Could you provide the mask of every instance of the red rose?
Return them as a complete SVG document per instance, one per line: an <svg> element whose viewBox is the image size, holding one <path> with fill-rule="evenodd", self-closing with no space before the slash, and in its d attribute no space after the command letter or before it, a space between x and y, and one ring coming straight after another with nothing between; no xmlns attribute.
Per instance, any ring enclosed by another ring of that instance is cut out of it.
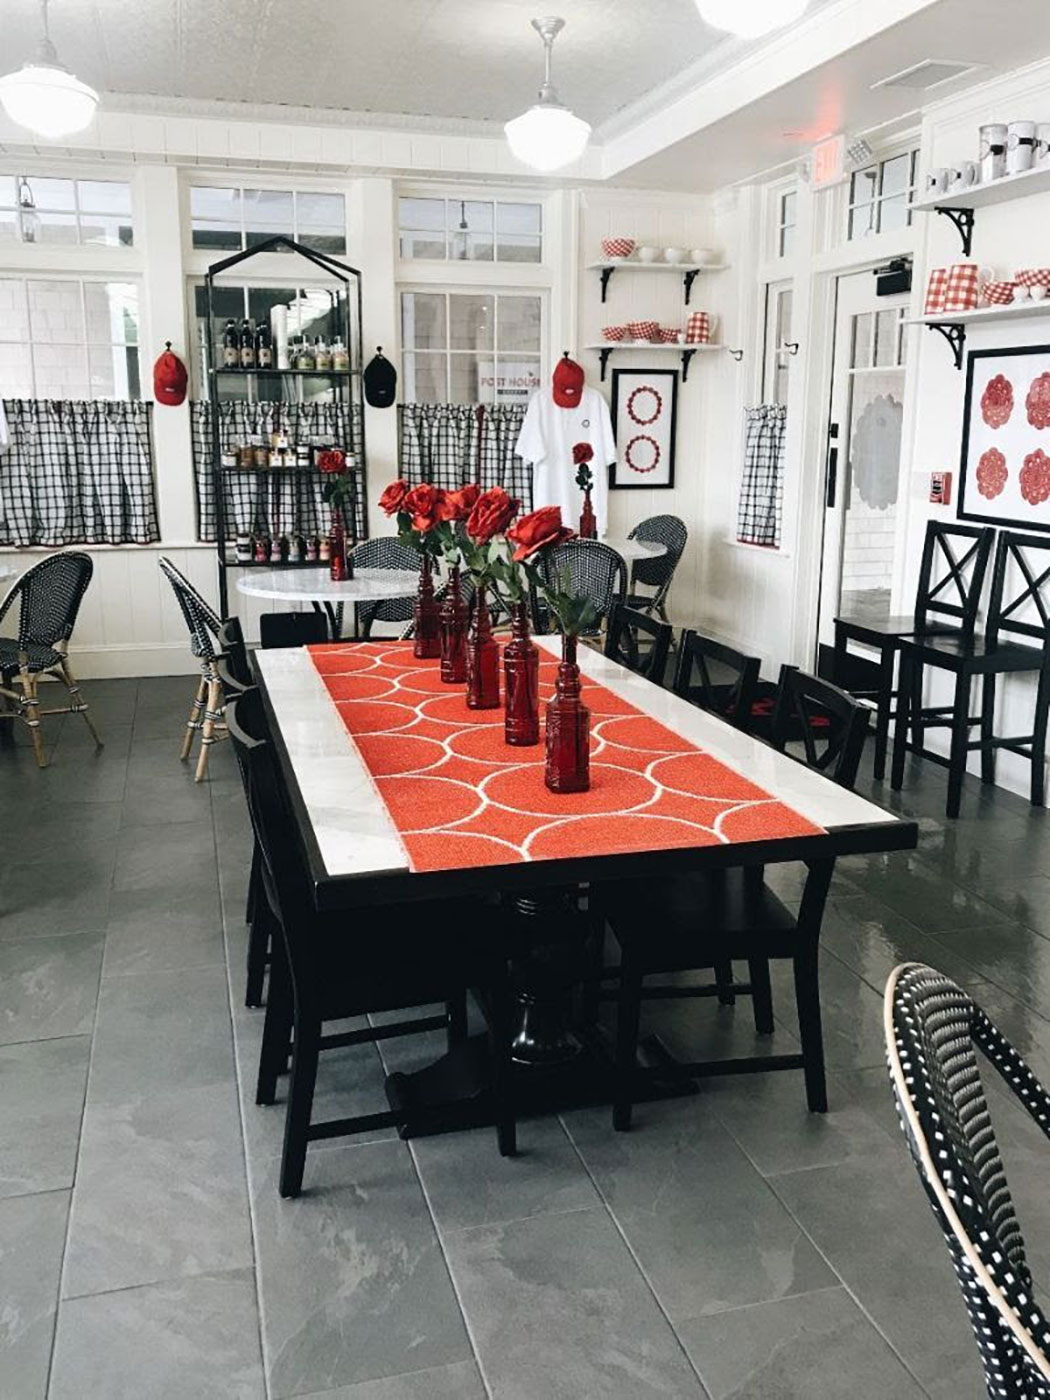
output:
<svg viewBox="0 0 1050 1400"><path fill-rule="evenodd" d="M573 446L573 459L574 465L579 465L590 462L594 455L594 450L590 443L584 442L579 442Z"/></svg>
<svg viewBox="0 0 1050 1400"><path fill-rule="evenodd" d="M1029 424L1039 429L1050 427L1050 373L1044 373L1036 378L1031 384L1026 399L1026 407Z"/></svg>
<svg viewBox="0 0 1050 1400"><path fill-rule="evenodd" d="M402 479L398 479L388 485L380 496L378 504L380 509L389 516L396 514L401 508L404 500L410 490L408 483Z"/></svg>
<svg viewBox="0 0 1050 1400"><path fill-rule="evenodd" d="M515 545L514 560L519 562L530 557L538 551L561 543L575 536L575 532L562 524L560 506L545 506L520 519L507 533L507 541Z"/></svg>
<svg viewBox="0 0 1050 1400"><path fill-rule="evenodd" d="M519 508L519 502L510 497L503 488L497 487L480 494L470 512L466 525L467 533L476 544L486 544L496 535L505 531Z"/></svg>
<svg viewBox="0 0 1050 1400"><path fill-rule="evenodd" d="M446 492L430 483L421 483L410 490L404 497L400 505L400 510L411 516L411 528L421 534L428 533L444 520L448 519Z"/></svg>
<svg viewBox="0 0 1050 1400"><path fill-rule="evenodd" d="M470 515L481 494L480 487L472 483L468 483L456 490L447 493L446 504L451 513L447 518L455 520L466 520Z"/></svg>
<svg viewBox="0 0 1050 1400"><path fill-rule="evenodd" d="M347 466L345 455L342 449L330 448L318 452L316 456L316 464L320 471L327 474L338 474L344 472Z"/></svg>
<svg viewBox="0 0 1050 1400"><path fill-rule="evenodd" d="M996 448L990 448L983 453L979 461L976 472L977 483L980 494L988 499L993 499L1001 493L1007 481L1008 473L1005 455Z"/></svg>
<svg viewBox="0 0 1050 1400"><path fill-rule="evenodd" d="M1050 459L1041 449L1026 455L1019 477L1021 492L1025 500L1034 507L1050 499Z"/></svg>
<svg viewBox="0 0 1050 1400"><path fill-rule="evenodd" d="M981 412L984 420L991 428L1000 428L1010 419L1014 405L1013 384L1001 373L991 379L986 386L981 399Z"/></svg>

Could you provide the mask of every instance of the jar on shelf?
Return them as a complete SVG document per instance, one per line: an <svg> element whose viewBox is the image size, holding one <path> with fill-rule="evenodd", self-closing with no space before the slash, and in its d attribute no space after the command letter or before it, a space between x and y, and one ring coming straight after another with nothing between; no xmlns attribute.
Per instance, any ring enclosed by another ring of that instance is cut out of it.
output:
<svg viewBox="0 0 1050 1400"><path fill-rule="evenodd" d="M269 448L263 438L257 438L253 443L253 451L254 465L256 469L266 469L269 465Z"/></svg>
<svg viewBox="0 0 1050 1400"><path fill-rule="evenodd" d="M350 365L349 352L341 337L336 337L332 344L331 355L331 369L336 372L345 373L349 371Z"/></svg>
<svg viewBox="0 0 1050 1400"><path fill-rule="evenodd" d="M223 470L233 470L237 469L239 462L239 455L236 448L229 448L223 450L220 455L220 465Z"/></svg>
<svg viewBox="0 0 1050 1400"><path fill-rule="evenodd" d="M245 470L251 470L254 466L255 461L253 444L248 440L238 446L237 451L237 464L240 469Z"/></svg>
<svg viewBox="0 0 1050 1400"><path fill-rule="evenodd" d="M253 557L253 542L250 534L246 532L240 532L236 535L235 546L235 555L238 563L250 563Z"/></svg>

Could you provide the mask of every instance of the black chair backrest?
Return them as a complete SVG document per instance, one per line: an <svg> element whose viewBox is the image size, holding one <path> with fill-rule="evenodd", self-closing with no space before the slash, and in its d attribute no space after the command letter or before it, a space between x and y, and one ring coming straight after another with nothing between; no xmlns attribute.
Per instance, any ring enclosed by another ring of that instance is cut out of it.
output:
<svg viewBox="0 0 1050 1400"><path fill-rule="evenodd" d="M989 644L1000 642L1002 633L1010 634L1010 640L1021 638L1035 640L1042 646L1050 640L1050 537L1003 531L998 539L986 631Z"/></svg>
<svg viewBox="0 0 1050 1400"><path fill-rule="evenodd" d="M983 1362L988 1396L1017 1400L1050 1397L1050 1325L1034 1298L1024 1245L991 1121L975 1050L979 1048L1046 1135L1050 1137L1050 1097L1015 1050L965 992L941 973L919 963L895 968L887 984L884 1003L886 1043L891 1082L906 1139L931 1207L945 1236Z"/></svg>
<svg viewBox="0 0 1050 1400"><path fill-rule="evenodd" d="M248 660L247 648L244 640L242 627L239 618L232 616L222 622L217 635L218 648L225 660L228 673L241 687L252 685L252 678Z"/></svg>
<svg viewBox="0 0 1050 1400"><path fill-rule="evenodd" d="M783 752L789 742L802 742L807 765L820 771L840 785L850 789L854 787L869 722L869 710L849 694L825 681L790 666L781 669L773 717L770 743Z"/></svg>
<svg viewBox="0 0 1050 1400"><path fill-rule="evenodd" d="M171 584L190 633L192 653L206 662L213 662L216 654L215 642L221 626L220 620L215 612L169 558L162 556L158 562L162 572Z"/></svg>
<svg viewBox="0 0 1050 1400"><path fill-rule="evenodd" d="M631 572L631 582L667 591L688 540L688 530L681 518L671 515L656 515L645 520L631 530L628 539L665 544L667 553L655 558L634 561Z"/></svg>
<svg viewBox="0 0 1050 1400"><path fill-rule="evenodd" d="M410 547L401 544L396 536L377 536L361 542L348 554L356 571L362 568L419 571L419 554ZM410 620L413 615L413 599L404 598L357 604L357 612L366 634L374 621L399 622Z"/></svg>
<svg viewBox="0 0 1050 1400"><path fill-rule="evenodd" d="M682 633L673 685L674 692L699 707L720 716L739 728L748 729L760 668L760 661L688 628Z"/></svg>
<svg viewBox="0 0 1050 1400"><path fill-rule="evenodd" d="M576 538L545 552L540 564L540 572L545 581L590 600L598 618L594 626L586 630L586 635L595 635L615 604L626 602L627 576L625 561L614 549L596 540ZM537 630L546 630L548 623L543 610L534 608Z"/></svg>
<svg viewBox="0 0 1050 1400"><path fill-rule="evenodd" d="M89 555L78 552L65 552L47 557L28 569L15 583L4 601L0 618L16 599L20 602L18 644L21 650L30 645L51 647L68 641L72 633L83 597L92 577L93 564Z"/></svg>
<svg viewBox="0 0 1050 1400"><path fill-rule="evenodd" d="M916 598L915 619L920 629L929 622L955 621L964 633L973 633L995 535L994 529L947 522L930 521L927 525Z"/></svg>
<svg viewBox="0 0 1050 1400"><path fill-rule="evenodd" d="M622 664L632 671L662 686L664 682L668 654L673 630L670 625L652 619L648 614L617 604L613 609L605 637L604 654ZM648 646L643 649L641 643L643 638L648 638Z"/></svg>

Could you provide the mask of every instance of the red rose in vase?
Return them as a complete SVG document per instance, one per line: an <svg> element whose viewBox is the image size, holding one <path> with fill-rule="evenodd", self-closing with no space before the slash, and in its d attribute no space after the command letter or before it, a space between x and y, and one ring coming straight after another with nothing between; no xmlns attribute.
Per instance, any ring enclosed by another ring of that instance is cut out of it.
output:
<svg viewBox="0 0 1050 1400"><path fill-rule="evenodd" d="M545 506L519 520L506 534L507 541L515 547L513 557L515 562L521 562L543 549L554 546L574 537L576 533L562 524L560 506Z"/></svg>
<svg viewBox="0 0 1050 1400"><path fill-rule="evenodd" d="M1026 407L1029 424L1038 429L1050 428L1050 373L1044 373L1036 378L1031 384L1026 399Z"/></svg>
<svg viewBox="0 0 1050 1400"><path fill-rule="evenodd" d="M1040 449L1026 455L1019 477L1020 489L1025 500L1034 507L1050 498L1050 458Z"/></svg>
<svg viewBox="0 0 1050 1400"><path fill-rule="evenodd" d="M446 492L430 483L421 483L410 490L404 497L399 508L402 513L408 514L411 518L411 529L420 534L426 534L448 518Z"/></svg>
<svg viewBox="0 0 1050 1400"><path fill-rule="evenodd" d="M976 472L977 484L981 495L990 500L1002 493L1008 477L1005 455L994 447L984 452L980 458Z"/></svg>
<svg viewBox="0 0 1050 1400"><path fill-rule="evenodd" d="M328 448L318 452L316 456L316 464L321 473L332 474L338 474L346 471L347 466L345 454L341 448Z"/></svg>
<svg viewBox="0 0 1050 1400"><path fill-rule="evenodd" d="M1014 408L1014 395L1012 383L1001 373L991 379L986 386L981 398L981 412L984 420L991 428L999 428L1009 420Z"/></svg>
<svg viewBox="0 0 1050 1400"><path fill-rule="evenodd" d="M409 484L402 479L398 479L388 485L380 496L378 503L379 508L389 517L401 510L403 502L410 491Z"/></svg>
<svg viewBox="0 0 1050 1400"><path fill-rule="evenodd" d="M480 487L471 483L462 486L456 490L447 492L446 499L446 507L451 513L447 518L454 520L467 520L471 513L481 494Z"/></svg>
<svg viewBox="0 0 1050 1400"><path fill-rule="evenodd" d="M519 502L510 497L503 488L497 487L480 494L470 512L466 525L467 533L477 545L488 543L494 536L505 531L514 517L519 507Z"/></svg>
<svg viewBox="0 0 1050 1400"><path fill-rule="evenodd" d="M591 444L586 442L579 442L573 446L573 461L576 466L590 462L593 458L594 454L594 450Z"/></svg>

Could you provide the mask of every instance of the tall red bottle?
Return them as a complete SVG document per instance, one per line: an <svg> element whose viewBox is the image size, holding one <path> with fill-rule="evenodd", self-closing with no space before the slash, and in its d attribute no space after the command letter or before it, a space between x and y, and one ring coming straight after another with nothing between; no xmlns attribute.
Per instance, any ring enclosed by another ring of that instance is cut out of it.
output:
<svg viewBox="0 0 1050 1400"><path fill-rule="evenodd" d="M346 550L345 531L341 513L338 509L332 509L329 537L329 561L330 577L332 581L342 581L347 577L346 570Z"/></svg>
<svg viewBox="0 0 1050 1400"><path fill-rule="evenodd" d="M546 750L545 783L550 790L560 793L582 792L589 790L589 711L580 699L580 674L576 659L577 638L566 635L563 639L563 657L557 672L555 696L548 702L546 717Z"/></svg>
<svg viewBox="0 0 1050 1400"><path fill-rule="evenodd" d="M491 619L484 584L479 584L474 599L467 648L467 706L471 709L492 709L500 706L499 645L491 632Z"/></svg>
<svg viewBox="0 0 1050 1400"><path fill-rule="evenodd" d="M517 602L512 608L511 641L504 647L505 715L505 742L512 746L529 746L538 744L540 735L538 678L539 658L538 649L530 637L527 604Z"/></svg>
<svg viewBox="0 0 1050 1400"><path fill-rule="evenodd" d="M441 648L439 608L434 596L431 559L429 555L421 554L419 582L413 609L414 636L413 653L417 659L435 659L440 656Z"/></svg>
<svg viewBox="0 0 1050 1400"><path fill-rule="evenodd" d="M584 500L579 525L579 537L586 539L592 539L597 538L597 527L595 514L593 510L591 496L591 488L586 488L584 492Z"/></svg>
<svg viewBox="0 0 1050 1400"><path fill-rule="evenodd" d="M440 623L441 655L441 681L448 684L461 684L467 680L467 608L462 597L459 567L452 567L446 595L441 606Z"/></svg>

